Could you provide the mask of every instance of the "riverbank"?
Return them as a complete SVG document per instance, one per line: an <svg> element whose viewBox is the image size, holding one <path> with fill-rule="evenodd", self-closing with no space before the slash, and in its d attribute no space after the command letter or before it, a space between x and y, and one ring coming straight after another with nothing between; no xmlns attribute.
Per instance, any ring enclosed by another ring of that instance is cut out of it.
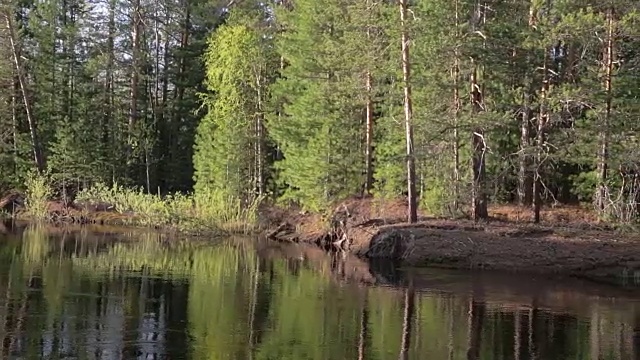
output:
<svg viewBox="0 0 640 360"><path fill-rule="evenodd" d="M378 202L368 199L346 201L337 208L331 221L323 221L318 215L287 211L274 211L269 221L273 224L279 224L266 236L277 241L310 243L328 249L340 249L363 258L396 260L408 266L426 266L465 269L486 269L519 272L560 274L617 283L640 284L640 237L637 233L618 229L598 223L589 212L576 207L549 209L543 213L543 224L537 225L525 222L530 218L527 210L507 206L491 208L492 221L477 223L464 219L456 220L439 219L422 215L416 224L404 224L405 205L400 201Z"/></svg>
<svg viewBox="0 0 640 360"><path fill-rule="evenodd" d="M186 199L175 206L176 200L155 199L161 206L152 203L139 209L154 209L150 212L123 210L107 202L75 203L65 206L61 201L47 201L45 222L59 225L78 224L83 225L92 224L122 226L137 226L196 235L217 235L237 233L262 234L270 240L314 245L324 250L342 251L366 259L389 259L411 266L424 266L469 269L488 269L515 272L528 272L561 274L622 283L640 284L640 236L630 229L624 230L599 223L593 213L577 207L546 208L542 213L542 225L532 225L530 210L511 206L490 207L491 221L476 223L466 219L444 219L431 217L423 213L416 224L405 224L406 203L398 200L383 201L366 198L349 200L339 204L329 216L305 212L295 208L285 208L263 203L255 209L252 223L237 221L245 216L228 217L225 221L203 221L189 212L195 211ZM24 201L19 193L12 193L0 199L0 209L9 210L14 219L30 219L24 210Z"/></svg>
<svg viewBox="0 0 640 360"><path fill-rule="evenodd" d="M39 196L31 195L31 199L19 191L11 191L0 198L0 218L5 220L35 222L53 225L99 225L150 228L170 232L179 232L191 235L219 235L237 233L250 233L256 231L257 203L245 208L215 192L198 198L181 194L162 196L116 186L109 188L99 185L82 191L77 199L65 201L48 196L49 191L41 191ZM39 188L46 188L42 184Z"/></svg>

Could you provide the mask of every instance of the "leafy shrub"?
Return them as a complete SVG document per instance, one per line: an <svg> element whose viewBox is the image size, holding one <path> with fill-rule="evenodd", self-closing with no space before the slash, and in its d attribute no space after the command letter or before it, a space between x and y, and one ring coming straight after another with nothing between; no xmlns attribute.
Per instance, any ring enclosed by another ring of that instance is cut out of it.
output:
<svg viewBox="0 0 640 360"><path fill-rule="evenodd" d="M36 172L32 172L27 175L25 182L26 189L25 202L26 213L35 220L45 220L48 216L48 203L52 194L52 190L50 185L50 181L47 175L40 174Z"/></svg>

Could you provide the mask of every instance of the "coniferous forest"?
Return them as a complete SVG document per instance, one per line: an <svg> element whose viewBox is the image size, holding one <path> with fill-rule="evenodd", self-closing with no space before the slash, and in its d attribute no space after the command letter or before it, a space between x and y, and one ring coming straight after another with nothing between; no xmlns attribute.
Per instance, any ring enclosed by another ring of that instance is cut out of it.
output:
<svg viewBox="0 0 640 360"><path fill-rule="evenodd" d="M640 216L640 2L633 0L79 0L2 0L0 7L0 190L19 189L34 170L47 175L57 189L82 189L97 184L118 184L164 195L178 192L215 193L247 205L262 197L300 205L312 211L321 211L338 199L367 194L385 198L409 197L410 222L418 206L430 213L453 216L465 213L478 220L488 217L487 205L510 202L533 207L536 221L541 207L559 203L586 204L610 220L631 221Z"/></svg>

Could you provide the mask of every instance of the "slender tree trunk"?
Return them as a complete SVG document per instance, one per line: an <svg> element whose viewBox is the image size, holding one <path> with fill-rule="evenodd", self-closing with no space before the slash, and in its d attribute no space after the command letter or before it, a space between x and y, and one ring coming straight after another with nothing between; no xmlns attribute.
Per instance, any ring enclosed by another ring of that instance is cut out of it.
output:
<svg viewBox="0 0 640 360"><path fill-rule="evenodd" d="M20 45L18 43L17 33L13 21L13 15L8 8L3 14L7 25L12 55L16 73L22 96L29 128L34 162L38 171L42 173L45 168L45 162L40 145L36 120L33 115L32 110L32 106L29 97L23 65L21 59Z"/></svg>
<svg viewBox="0 0 640 360"><path fill-rule="evenodd" d="M533 201L534 223L540 223L540 217L542 197L542 174L541 176L542 169L541 167L543 159L543 148L545 141L545 137L547 117L547 106L546 101L549 85L547 75L547 55L545 51L544 59L542 88L540 95L540 110L537 121L538 121L536 139L536 153L534 167L535 169L533 185Z"/></svg>
<svg viewBox="0 0 640 360"><path fill-rule="evenodd" d="M404 81L404 110L406 138L406 152L408 203L408 223L415 223L417 220L417 199L415 178L416 176L413 137L411 84L409 44L409 39L407 22L408 0L399 0L400 8L400 15L402 31L401 40L403 83Z"/></svg>
<svg viewBox="0 0 640 360"><path fill-rule="evenodd" d="M132 69L131 78L130 101L129 124L129 129L130 143L131 143L135 125L138 118L138 102L139 92L140 54L141 51L140 44L142 25L140 0L133 0L132 19Z"/></svg>
<svg viewBox="0 0 640 360"><path fill-rule="evenodd" d="M482 220L488 218L487 198L486 189L486 176L485 159L487 148L484 133L484 129L477 123L472 134L472 152L471 161L472 173L471 206L471 214L474 221ZM473 118L477 121L477 114L484 110L484 86L479 84L478 73L479 66L474 58L472 61L473 68L470 80L470 92ZM484 25L486 22L486 4L482 7L479 0L475 3L474 16L474 21L472 24L472 29L476 28L478 23Z"/></svg>
<svg viewBox="0 0 640 360"><path fill-rule="evenodd" d="M530 94L526 88L523 97L523 103L520 128L521 132L520 141L519 166L518 181L518 200L520 206L527 206L531 205L532 197L531 191L532 181L530 170L531 163L529 154L528 154L530 146L530 111L531 113Z"/></svg>
<svg viewBox="0 0 640 360"><path fill-rule="evenodd" d="M486 144L484 136L484 130L480 127L476 127L472 135L472 143L473 147L472 164L473 177L472 188L472 218L476 221L488 218L487 200L486 191L486 171L485 166ZM477 79L477 64L474 64L474 69L471 78L471 97L473 113L476 114L482 110L483 95Z"/></svg>
<svg viewBox="0 0 640 360"><path fill-rule="evenodd" d="M115 43L116 29L115 18L116 4L115 0L110 0L109 5L108 24L107 47L107 55L105 86L105 102L104 115L102 127L102 141L104 149L106 149L105 154L108 159L115 146L112 142L111 129L111 125L113 121L114 111L114 77L115 51Z"/></svg>
<svg viewBox="0 0 640 360"><path fill-rule="evenodd" d="M167 115L167 104L169 93L168 85L169 79L169 33L165 30L164 46L163 55L162 91L162 97L158 119L158 128L161 134L160 139L164 145L161 150L159 166L156 168L159 181L162 188L166 190L170 190L169 188L171 183L166 175L168 168L167 164L171 158L172 150L174 147L172 141L173 136L171 126L169 122L171 117ZM169 10L166 10L165 23L169 23L170 19Z"/></svg>
<svg viewBox="0 0 640 360"><path fill-rule="evenodd" d="M187 68L186 70L187 63L186 56L184 52L189 44L190 24L191 16L189 4L186 0L183 4L186 7L185 12L186 10L183 26L182 32L181 36L180 47L183 53L180 58L179 78L184 82L186 75ZM178 84L176 88L177 94L178 106L182 106L182 102L184 97L184 93L185 89L183 84ZM181 118L182 114L177 115Z"/></svg>
<svg viewBox="0 0 640 360"><path fill-rule="evenodd" d="M606 45L604 51L604 70L605 74L604 83L604 88L606 95L606 107L599 131L599 147L597 163L598 185L598 193L596 198L598 210L602 213L605 209L607 194L608 159L609 145L609 133L610 119L612 107L612 75L614 59L614 40L613 27L614 29L613 18L613 8L609 8L607 12L607 34Z"/></svg>
<svg viewBox="0 0 640 360"><path fill-rule="evenodd" d="M365 75L366 107L365 112L365 161L365 185L364 189L366 194L370 195L373 188L373 137L374 133L373 114L372 78L371 68L367 68ZM368 19L366 33L368 42L371 43L371 19ZM371 6L370 1L367 0L367 5Z"/></svg>
<svg viewBox="0 0 640 360"><path fill-rule="evenodd" d="M132 21L131 28L132 50L131 69L130 92L130 100L128 124L127 162L127 173L132 180L136 181L139 177L134 165L134 156L133 152L136 125L139 117L139 111L138 107L140 87L139 80L140 75L141 41L142 22L141 13L142 9L140 0L133 0L132 5Z"/></svg>
<svg viewBox="0 0 640 360"><path fill-rule="evenodd" d="M366 74L365 85L367 94L366 99L366 127L365 150L365 168L366 166L365 193L370 196L373 187L373 137L374 133L373 114L372 85L372 78L371 71L367 69Z"/></svg>
<svg viewBox="0 0 640 360"><path fill-rule="evenodd" d="M12 124L12 128L13 158L14 174L18 174L18 163L19 159L18 148L18 136L19 132L18 117L17 115L18 111L18 98L19 86L18 81L15 75L14 75L13 87L12 91L11 100ZM15 74L15 70L12 72Z"/></svg>
<svg viewBox="0 0 640 360"><path fill-rule="evenodd" d="M258 70L256 78L257 100L256 132L256 182L255 187L259 196L263 195L265 191L265 174L264 155L265 151L264 149L265 145L264 132L264 119L263 96L263 87L264 85L262 79L263 70L261 66Z"/></svg>
<svg viewBox="0 0 640 360"><path fill-rule="evenodd" d="M521 132L520 141L519 166L518 183L518 201L520 206L528 206L532 205L533 197L533 187L532 160L530 155L531 139L531 87L528 74L524 81L525 87L523 97L523 104L520 128ZM537 9L533 0L529 8L529 15L528 24L531 29L535 29L537 25Z"/></svg>
<svg viewBox="0 0 640 360"><path fill-rule="evenodd" d="M152 103L153 135L155 138L159 140L161 145L164 145L160 137L160 104L160 83L161 79L160 70L161 49L160 18L160 14L159 10L160 6L159 2L156 0L154 10L154 72ZM163 174L158 172L159 166L156 161L155 171L153 173L155 176L154 189L156 189L160 194L165 187L161 187L160 180ZM155 151L155 145L152 148L152 155ZM146 178L150 179L150 174L148 174Z"/></svg>
<svg viewBox="0 0 640 360"><path fill-rule="evenodd" d="M456 213L459 209L460 187L460 154L459 123L459 118L461 105L460 92L460 57L459 44L455 44L454 55L453 84L454 86L454 115L453 138L453 154L454 158L453 181L453 208ZM456 42L460 39L459 1L460 0L455 0L455 26Z"/></svg>

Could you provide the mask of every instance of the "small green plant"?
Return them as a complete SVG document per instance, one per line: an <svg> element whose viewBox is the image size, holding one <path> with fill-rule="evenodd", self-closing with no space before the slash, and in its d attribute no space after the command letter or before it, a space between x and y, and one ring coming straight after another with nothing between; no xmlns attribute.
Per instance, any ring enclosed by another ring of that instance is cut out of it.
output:
<svg viewBox="0 0 640 360"><path fill-rule="evenodd" d="M258 207L263 199L262 197L258 197L245 201L237 197L218 189L206 189L208 190L198 192L195 197L195 216L205 227L210 226L214 226L236 231L240 230L246 232L257 223Z"/></svg>
<svg viewBox="0 0 640 360"><path fill-rule="evenodd" d="M26 188L25 205L26 213L32 218L36 220L46 220L48 216L48 203L52 194L49 178L46 174L41 174L36 172L32 172L27 175L25 183Z"/></svg>

